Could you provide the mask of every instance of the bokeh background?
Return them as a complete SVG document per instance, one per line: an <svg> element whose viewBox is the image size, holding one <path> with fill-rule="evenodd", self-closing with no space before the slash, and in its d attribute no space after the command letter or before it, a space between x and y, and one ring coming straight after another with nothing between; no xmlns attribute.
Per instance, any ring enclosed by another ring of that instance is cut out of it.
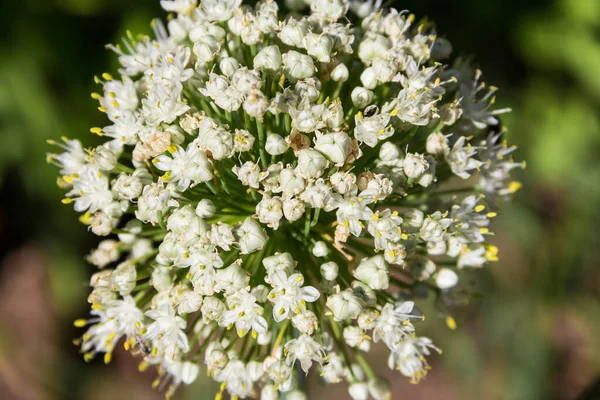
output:
<svg viewBox="0 0 600 400"><path fill-rule="evenodd" d="M596 0L405 0L394 5L435 20L440 33L452 41L455 55L471 56L485 73L487 82L500 87L498 106L511 106L515 112L503 117L510 140L519 146L518 158L527 160L527 169L519 176L525 186L497 220L495 243L501 248L501 261L471 277L481 296L466 307L454 310L459 329L451 331L431 309L419 332L432 338L445 350L442 356L432 358L433 372L417 387L386 369L383 351L374 355L379 371L393 381L394 399L600 400L600 83L600 1ZM71 340L80 334L71 321L86 314L87 281L93 270L82 260L96 240L78 221L71 207L62 205L54 168L45 164L46 139L67 136L94 143L89 127L102 125L102 118L89 94L95 90L92 75L117 70L116 57L102 46L116 42L128 30L148 33L150 19L161 14L157 0L2 0L0 6L0 399L149 399L162 397L150 389L152 373L138 374L135 361L128 354L116 354L113 365L105 366L100 359L86 366ZM203 379L178 395L182 399L212 399L213 386ZM324 391L316 380L309 380L310 399L324 397ZM328 392L331 398L348 398L344 387L339 385Z"/></svg>

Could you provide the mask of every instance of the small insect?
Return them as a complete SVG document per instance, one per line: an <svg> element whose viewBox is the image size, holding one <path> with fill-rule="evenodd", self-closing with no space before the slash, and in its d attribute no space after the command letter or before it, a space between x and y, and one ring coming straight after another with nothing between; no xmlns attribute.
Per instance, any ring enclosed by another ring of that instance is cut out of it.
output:
<svg viewBox="0 0 600 400"><path fill-rule="evenodd" d="M374 105L370 105L372 106L367 107L364 114L366 118L367 117L371 117L377 113L378 111L378 107Z"/></svg>
<svg viewBox="0 0 600 400"><path fill-rule="evenodd" d="M137 334L135 334L134 337L136 342L138 346L139 351L145 355L146 356L152 355L151 354L151 350L143 341L141 337Z"/></svg>

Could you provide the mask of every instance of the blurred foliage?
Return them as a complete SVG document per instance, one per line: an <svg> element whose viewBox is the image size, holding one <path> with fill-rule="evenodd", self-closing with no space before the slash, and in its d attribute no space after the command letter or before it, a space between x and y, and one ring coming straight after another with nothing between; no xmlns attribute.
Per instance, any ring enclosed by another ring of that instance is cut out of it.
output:
<svg viewBox="0 0 600 400"><path fill-rule="evenodd" d="M498 98L502 106L509 104L515 111L502 119L509 129L508 138L520 146L518 158L527 160L528 168L520 174L525 188L499 218L496 227L502 260L488 270L474 273L471 280L483 297L472 301L468 308L454 310L459 329L450 331L430 308L423 333L432 336L444 350L430 377L415 389L398 380L400 392L413 399L573 399L599 376L600 366L600 270L600 210L600 52L600 2L596 0L503 0L450 2L434 0L406 0L395 6L435 20L440 32L453 43L456 55L472 55L491 83L501 88ZM55 186L56 170L45 163L45 152L54 151L44 140L64 136L80 138L90 145L95 141L88 129L104 122L89 94L96 89L92 76L117 69L116 57L102 46L123 36L126 28L139 33L149 32L149 20L161 14L158 0L23 0L0 2L0 242L3 287L14 286L13 276L25 270L10 255L23 248L35 248L44 253L41 277L49 293L36 304L47 312L47 331L53 339L33 380L41 381L40 397L8 392L7 398L148 398L153 393L147 388L149 376L139 378L133 361L127 356L116 357L116 366L91 365L81 369L82 362L70 340L78 334L69 321L86 313L87 280L92 271L82 259L96 239L85 234L70 207L60 205L61 191ZM4 322L0 326L0 389L13 388L3 368L8 355L14 358L16 375L19 370L17 352L20 325ZM207 398L207 381L195 385L183 398ZM11 303L31 300L35 293L24 292ZM43 332L33 320L25 328ZM0 320L12 321L0 312ZM337 394L346 399L344 389Z"/></svg>

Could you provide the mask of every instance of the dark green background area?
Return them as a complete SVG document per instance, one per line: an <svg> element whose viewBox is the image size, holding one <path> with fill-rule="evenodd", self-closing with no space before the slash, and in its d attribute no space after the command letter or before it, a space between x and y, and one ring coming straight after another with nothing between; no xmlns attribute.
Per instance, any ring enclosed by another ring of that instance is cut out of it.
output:
<svg viewBox="0 0 600 400"><path fill-rule="evenodd" d="M500 247L500 262L465 277L482 296L454 310L458 329L450 331L433 307L425 307L428 319L417 326L420 334L432 337L444 350L444 355L432 357L433 372L419 386L413 386L405 379L386 370L384 351L376 346L371 357L379 372L393 379L394 399L490 399L495 400L600 399L600 393L581 394L600 377L600 233L600 0L464 0L458 1L406 0L395 6L436 21L439 34L453 42L454 55L470 57L484 72L487 83L500 87L498 107L511 106L514 112L501 118L509 129L508 139L519 146L517 158L527 160L528 169L517 173L524 185L515 202L506 206L496 220L494 243ZM104 119L90 93L98 89L91 78L103 72L116 73L117 57L103 46L118 41L128 28L135 33L149 33L149 20L162 14L157 0L3 0L0 5L0 399L87 399L162 398L150 389L152 373L138 374L135 359L123 353L115 355L114 365L105 366L99 359L86 366L70 340L80 334L71 321L86 314L87 281L93 270L82 259L97 240L78 221L71 207L60 204L62 192L55 184L57 170L45 163L45 152L54 151L44 140L66 136L83 140L89 146L98 142L88 128L103 125ZM315 378L309 381L310 398L348 398L343 384L324 389ZM183 399L213 399L214 385L206 377L180 394Z"/></svg>

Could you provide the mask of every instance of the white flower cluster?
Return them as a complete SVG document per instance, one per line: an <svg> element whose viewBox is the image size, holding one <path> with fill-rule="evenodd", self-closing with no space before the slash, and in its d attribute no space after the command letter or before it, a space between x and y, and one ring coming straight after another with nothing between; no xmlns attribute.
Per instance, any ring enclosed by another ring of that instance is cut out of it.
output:
<svg viewBox="0 0 600 400"><path fill-rule="evenodd" d="M155 366L160 374L155 383L170 396L179 385L194 382L202 366L221 386L218 400L225 390L234 398L305 398L293 368L297 365L306 373L315 366L327 383L347 381L352 399L389 399L389 383L376 375L361 354L370 350L371 342L383 342L389 350L389 366L417 383L430 369L424 356L438 350L428 338L416 336L413 321L422 317L413 301L417 290L439 297L438 309L453 329L450 301L462 268L477 268L497 259L497 248L488 243L496 199L512 194L521 186L510 178L510 171L521 165L510 158L514 148L505 144L498 114L508 110L492 110L495 89L480 82L481 73L460 62L445 67L450 45L406 12L380 9L382 1L314 0L285 1L287 8L308 12L283 15L274 0L261 0L252 9L237 0L161 0L162 7L172 14L167 25L154 21L155 38L129 35L122 45L110 46L120 57L119 80L106 73L96 79L103 91L92 94L111 123L90 131L108 140L94 149L84 149L79 141L63 139L61 154L48 154L48 160L60 168L59 186L67 190L63 203L71 203L94 234L106 237L87 259L101 270L91 278L91 319L75 321L78 327L90 326L79 341L86 360L101 352L108 363L118 343L142 357L140 369Z"/></svg>

